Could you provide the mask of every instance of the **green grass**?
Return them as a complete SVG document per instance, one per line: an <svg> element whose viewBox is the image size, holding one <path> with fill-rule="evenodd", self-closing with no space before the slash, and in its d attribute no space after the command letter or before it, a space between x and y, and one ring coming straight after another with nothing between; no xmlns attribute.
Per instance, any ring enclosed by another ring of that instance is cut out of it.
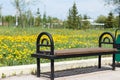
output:
<svg viewBox="0 0 120 80"><path fill-rule="evenodd" d="M114 34L115 29L95 29L81 30L63 29L50 29L38 27L23 28L9 27L2 27L1 25L0 30L0 62L0 66L8 66L17 65L32 64L36 63L36 59L31 57L31 53L32 54L34 53L36 49L35 45L36 41L36 38L39 33L44 31L48 32L52 34L55 42L55 49L62 49L71 48L94 47L98 47L98 39L101 33L106 32L110 32ZM94 58L94 56L92 57L86 57L74 58L77 59L81 59ZM50 61L46 59L42 59L41 62L45 63ZM69 59L61 59L64 60L73 60L73 58ZM62 60L58 60L56 61L60 61Z"/></svg>
<svg viewBox="0 0 120 80"><path fill-rule="evenodd" d="M27 26L27 28L23 28L19 27L18 28L14 27L4 27L0 26L0 35L5 35L5 36L9 35L7 36L21 35L31 35L38 34L43 31L45 31L49 32L53 34L64 34L68 35L72 33L70 32L74 32L80 34L84 34L82 35L86 34L87 35L88 34L102 32L107 32L105 31L110 32L112 32L114 35L114 33L116 29L93 29L83 30L79 30L65 29L52 29L37 27L32 27L28 28Z"/></svg>

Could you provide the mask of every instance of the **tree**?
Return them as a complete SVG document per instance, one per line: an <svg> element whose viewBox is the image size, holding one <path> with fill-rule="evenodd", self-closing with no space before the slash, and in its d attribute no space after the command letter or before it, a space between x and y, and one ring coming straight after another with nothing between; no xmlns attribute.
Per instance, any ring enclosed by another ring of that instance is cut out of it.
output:
<svg viewBox="0 0 120 80"><path fill-rule="evenodd" d="M46 13L47 12L44 12L43 17L43 26L46 27L47 20Z"/></svg>
<svg viewBox="0 0 120 80"><path fill-rule="evenodd" d="M104 0L108 3L106 4L115 5L117 7L119 7L120 5L120 0Z"/></svg>
<svg viewBox="0 0 120 80"><path fill-rule="evenodd" d="M52 26L52 17L48 16L47 20L48 22L48 28L51 28Z"/></svg>
<svg viewBox="0 0 120 80"><path fill-rule="evenodd" d="M30 27L33 26L34 18L32 14L31 10L26 11L28 12L22 13L23 21L23 26L24 26L28 27L26 26ZM21 24L20 19L20 17L18 18L19 20L18 19L19 25Z"/></svg>
<svg viewBox="0 0 120 80"><path fill-rule="evenodd" d="M118 20L119 22L119 17L117 15L114 19L114 25L117 29L119 25L119 24Z"/></svg>
<svg viewBox="0 0 120 80"><path fill-rule="evenodd" d="M26 14L24 13L28 10L26 9L29 9L29 6L37 1L38 2L40 0L11 0L12 3L16 10L17 15L16 13L16 19L18 19L18 16L20 18L19 23L20 21L21 26L24 27L24 23L23 25L24 21L23 16L22 14ZM19 20L15 20L17 21Z"/></svg>
<svg viewBox="0 0 120 80"><path fill-rule="evenodd" d="M86 15L84 15L83 18L85 20L89 19L90 18Z"/></svg>
<svg viewBox="0 0 120 80"><path fill-rule="evenodd" d="M34 22L34 18L31 11L32 10L28 10L26 13L27 22L27 26L29 26L29 27L33 26Z"/></svg>
<svg viewBox="0 0 120 80"><path fill-rule="evenodd" d="M41 21L41 17L40 12L38 7L37 12L37 16L35 20L35 26L40 26Z"/></svg>
<svg viewBox="0 0 120 80"><path fill-rule="evenodd" d="M114 18L113 13L110 12L107 19L106 20L105 28L113 28L113 26Z"/></svg>
<svg viewBox="0 0 120 80"><path fill-rule="evenodd" d="M72 19L71 10L69 8L69 14L67 22L67 28L72 28Z"/></svg>
<svg viewBox="0 0 120 80"><path fill-rule="evenodd" d="M90 26L90 21L87 19L91 18L86 15L84 15L82 21L82 26L81 24L83 30L84 29L88 29Z"/></svg>
<svg viewBox="0 0 120 80"><path fill-rule="evenodd" d="M2 5L0 5L0 25L2 25Z"/></svg>
<svg viewBox="0 0 120 80"><path fill-rule="evenodd" d="M16 14L17 12L16 17L17 20L18 18L17 17L20 16L20 21L22 28L23 26L23 19L22 12L26 5L25 2L25 0L13 0L12 2L16 9Z"/></svg>
<svg viewBox="0 0 120 80"><path fill-rule="evenodd" d="M12 19L11 20L12 16L6 16L6 20L5 20L7 23L9 28L10 25L10 22Z"/></svg>
<svg viewBox="0 0 120 80"><path fill-rule="evenodd" d="M69 14L67 20L68 28L75 29L79 29L79 18L77 8L75 2L70 10L69 8Z"/></svg>
<svg viewBox="0 0 120 80"><path fill-rule="evenodd" d="M105 23L106 21L106 19L107 17L103 15L102 15L98 16L98 17L95 21L95 22L100 23Z"/></svg>
<svg viewBox="0 0 120 80"><path fill-rule="evenodd" d="M8 26L8 27L12 25L14 25L15 19L15 17L10 15L6 16L2 16L2 25L4 26Z"/></svg>
<svg viewBox="0 0 120 80"><path fill-rule="evenodd" d="M118 21L119 25L119 29L120 27L120 0L105 0L108 5L112 5L116 8L114 9L116 13L117 12L119 15L119 23Z"/></svg>

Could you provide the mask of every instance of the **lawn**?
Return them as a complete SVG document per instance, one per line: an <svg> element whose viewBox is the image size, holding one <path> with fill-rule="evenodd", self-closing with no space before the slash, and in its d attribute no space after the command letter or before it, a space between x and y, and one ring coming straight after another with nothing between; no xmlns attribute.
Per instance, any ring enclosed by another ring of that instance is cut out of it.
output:
<svg viewBox="0 0 120 80"><path fill-rule="evenodd" d="M39 27L24 28L6 27L2 27L1 25L0 30L0 66L9 66L18 65L31 64L35 63L35 59L33 58L31 58L31 54L35 52L36 48L35 45L37 36L40 32L45 31L51 33L53 37L55 44L55 49L61 49L72 48L76 48L81 47L79 48L88 47L97 47L98 45L98 39L101 33L107 31L114 33L115 30L111 29L94 29L82 30L78 30L60 29L43 29ZM48 60L42 60L42 62L48 62Z"/></svg>

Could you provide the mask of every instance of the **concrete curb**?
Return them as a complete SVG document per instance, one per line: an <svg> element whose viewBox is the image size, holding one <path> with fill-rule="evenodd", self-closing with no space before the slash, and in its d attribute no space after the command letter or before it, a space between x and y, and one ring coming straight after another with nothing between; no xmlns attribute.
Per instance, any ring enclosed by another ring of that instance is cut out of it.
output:
<svg viewBox="0 0 120 80"><path fill-rule="evenodd" d="M78 68L85 67L94 66L98 64L98 60L96 57L95 59L91 59L81 60L65 61L59 62L55 62L55 69L56 71L69 69ZM17 75L28 74L32 74L30 73L36 70L36 64L31 64L33 65L26 65L18 66L4 67L0 67L0 78L2 78L2 74L5 74L7 76L5 77ZM42 64L41 65L41 71L44 72L49 72L50 70L50 63L44 63ZM102 65L104 65L111 64L112 60L112 58L102 58Z"/></svg>

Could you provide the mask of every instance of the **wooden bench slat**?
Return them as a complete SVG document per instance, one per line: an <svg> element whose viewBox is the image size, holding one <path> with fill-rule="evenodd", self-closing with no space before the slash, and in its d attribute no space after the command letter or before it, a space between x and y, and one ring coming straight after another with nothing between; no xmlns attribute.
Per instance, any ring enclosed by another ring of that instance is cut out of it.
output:
<svg viewBox="0 0 120 80"><path fill-rule="evenodd" d="M72 48L74 49L69 49L59 50L55 50L54 55L68 55L81 54L91 54L98 53L109 52L107 53L112 52L117 52L119 50L112 48Z"/></svg>

